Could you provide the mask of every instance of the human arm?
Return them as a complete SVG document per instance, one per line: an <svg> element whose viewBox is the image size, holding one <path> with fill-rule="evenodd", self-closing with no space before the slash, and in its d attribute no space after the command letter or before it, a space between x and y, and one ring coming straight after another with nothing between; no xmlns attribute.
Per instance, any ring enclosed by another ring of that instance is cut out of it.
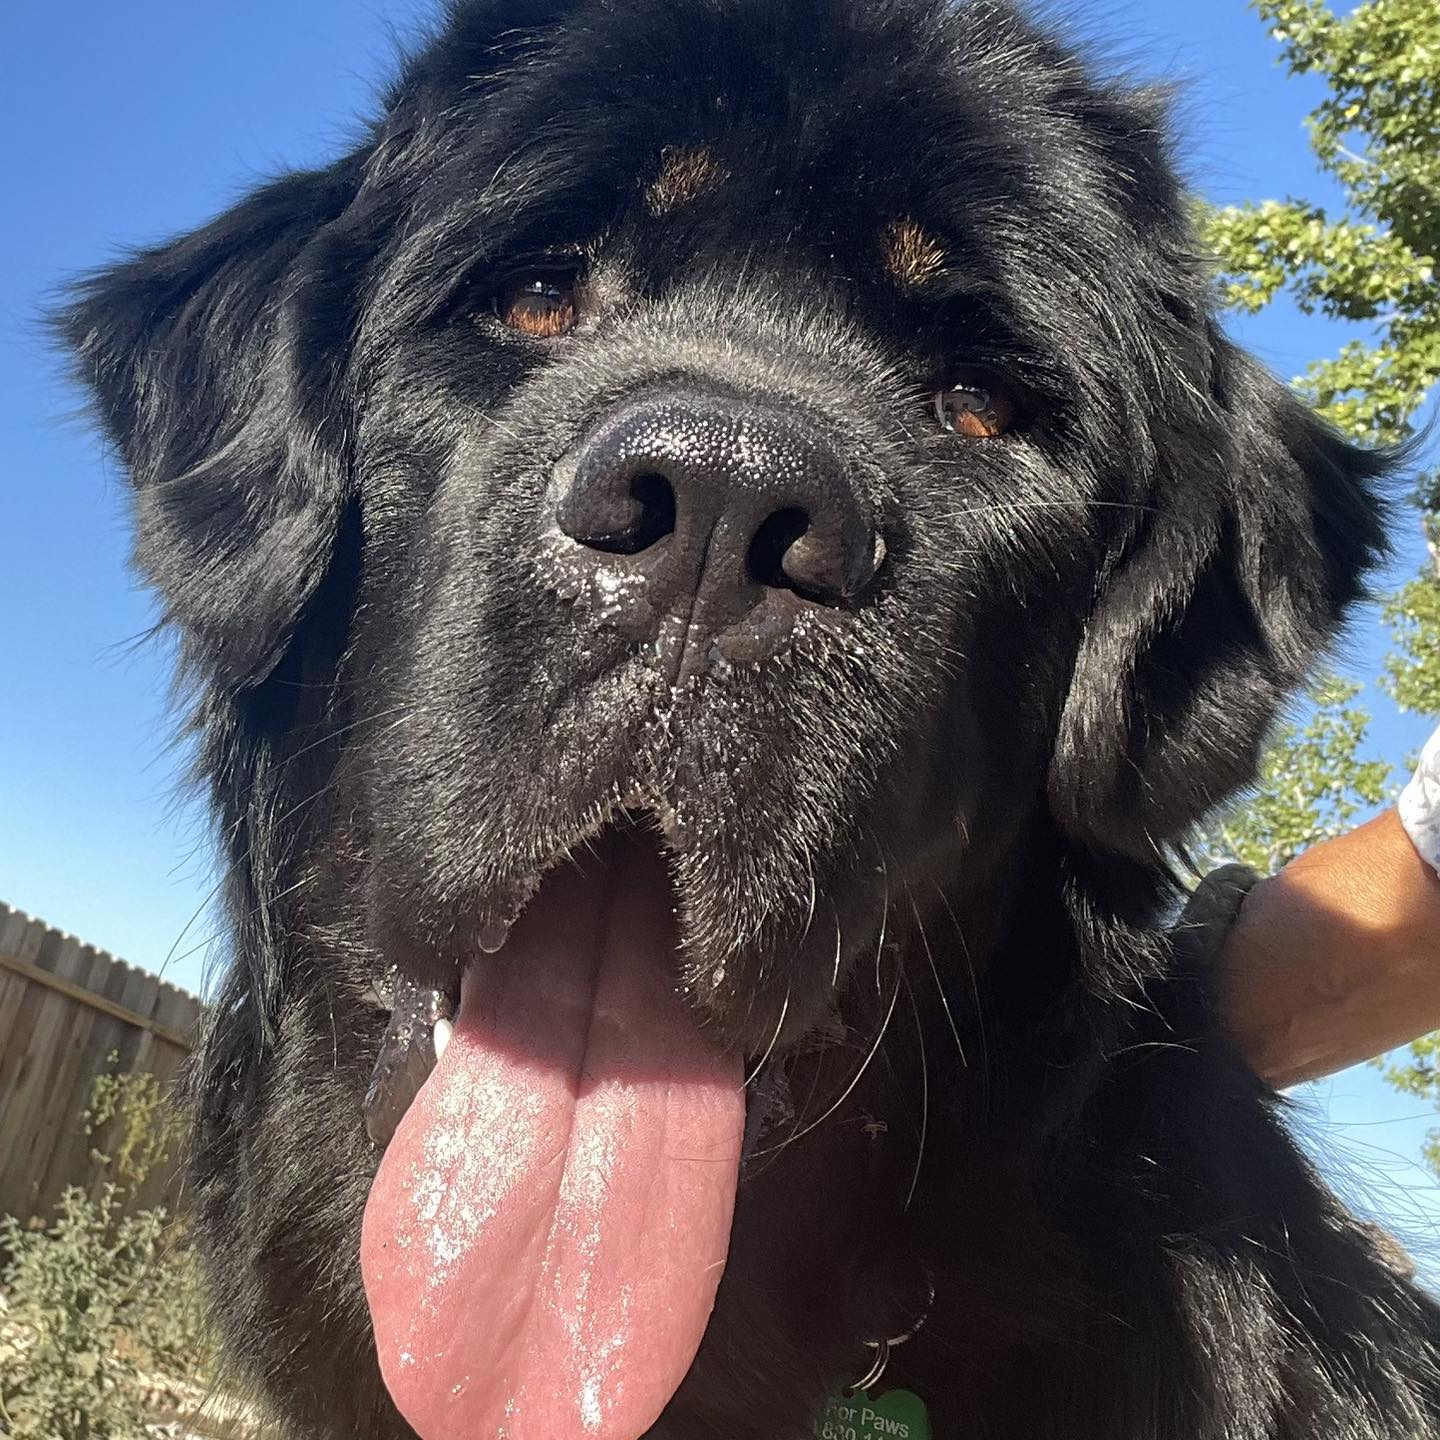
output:
<svg viewBox="0 0 1440 1440"><path fill-rule="evenodd" d="M1249 891L1220 954L1222 998L1231 1030L1256 1071L1276 1086L1287 1086L1344 1068L1440 1027L1440 876L1423 855L1393 808L1355 830L1315 846Z"/></svg>

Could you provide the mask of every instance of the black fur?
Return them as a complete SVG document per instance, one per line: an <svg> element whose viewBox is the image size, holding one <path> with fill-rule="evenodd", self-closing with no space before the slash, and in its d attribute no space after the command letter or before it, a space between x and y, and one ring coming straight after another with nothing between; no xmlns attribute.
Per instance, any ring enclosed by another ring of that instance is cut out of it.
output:
<svg viewBox="0 0 1440 1440"><path fill-rule="evenodd" d="M1273 1099L1219 1033L1206 976L1166 941L1171 846L1250 776L1265 731L1340 624L1384 542L1373 488L1384 462L1333 435L1216 328L1155 98L1105 81L1004 3L878 0L462 0L394 87L364 144L326 170L283 177L200 231L94 277L62 323L135 485L138 559L179 632L227 862L235 950L198 1068L193 1191L229 1345L300 1436L405 1436L378 1380L356 1262L360 1212L375 1163L358 1111L385 1018L367 995L388 963L449 984L499 893L573 843L621 796L643 792L669 825L688 994L718 1038L755 1056L772 1043L815 1082L794 1143L766 1146L742 1185L731 1260L706 1344L655 1437L802 1437L823 1397L865 1367L864 1339L904 1325L931 1275L935 1306L887 1376L928 1398L937 1437L1193 1440L1411 1437L1440 1432L1436 1307L1390 1268L1285 1137ZM534 554L549 467L599 416L672 380L770 397L825 419L883 527L890 553L875 591L779 661L671 690L646 652L555 596ZM534 343L500 330L486 307L496 282L521 258L571 246L590 255L589 314L573 337ZM976 443L941 431L925 402L939 375L962 361L1006 370L1030 398L1020 434ZM903 216L943 241L948 263L922 294L904 295L883 274L880 237ZM644 199L668 152L706 146L724 182L658 218Z"/></svg>

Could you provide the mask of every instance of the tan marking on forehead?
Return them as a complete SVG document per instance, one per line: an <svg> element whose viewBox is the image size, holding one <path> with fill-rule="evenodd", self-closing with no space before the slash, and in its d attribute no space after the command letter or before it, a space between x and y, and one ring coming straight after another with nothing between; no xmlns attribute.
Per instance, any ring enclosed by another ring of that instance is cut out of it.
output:
<svg viewBox="0 0 1440 1440"><path fill-rule="evenodd" d="M886 269L901 286L908 289L920 287L942 271L946 258L943 246L925 232L917 222L907 217L892 221L883 236L883 252Z"/></svg>
<svg viewBox="0 0 1440 1440"><path fill-rule="evenodd" d="M658 217L669 213L703 195L714 191L729 178L729 172L716 158L710 148L702 147L668 148L662 152L662 169L646 190L646 203L652 214Z"/></svg>

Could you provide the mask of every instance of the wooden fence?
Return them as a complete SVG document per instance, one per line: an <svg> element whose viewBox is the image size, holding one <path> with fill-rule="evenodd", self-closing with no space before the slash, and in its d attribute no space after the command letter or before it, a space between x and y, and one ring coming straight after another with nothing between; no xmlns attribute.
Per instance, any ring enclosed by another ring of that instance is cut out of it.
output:
<svg viewBox="0 0 1440 1440"><path fill-rule="evenodd" d="M110 1072L150 1072L163 1082L172 1082L189 1050L202 1007L195 997L90 945L0 903L0 1211L25 1218L46 1214L68 1184L93 1190L102 1180L90 1156L93 1147L105 1148L106 1134L87 1135L84 1120L97 1076ZM147 1205L173 1199L174 1177L155 1173L130 1202Z"/></svg>

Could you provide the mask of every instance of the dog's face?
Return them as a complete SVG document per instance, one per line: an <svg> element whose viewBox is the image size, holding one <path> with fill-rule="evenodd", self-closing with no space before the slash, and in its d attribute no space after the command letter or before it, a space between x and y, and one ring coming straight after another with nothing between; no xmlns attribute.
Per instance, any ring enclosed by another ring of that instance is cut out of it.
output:
<svg viewBox="0 0 1440 1440"><path fill-rule="evenodd" d="M315 1248L352 1241L372 1162L360 1137L360 1101L386 1020L363 999L369 984L490 994L553 967L567 944L607 959L623 929L684 1007L636 980L613 1067L634 1091L659 1078L725 1103L727 1067L819 1048L893 1004L926 916L976 916L980 973L1026 957L1011 953L1017 870L1032 877L1038 856L1075 926L1035 982L1047 1005L1069 984L1108 994L1136 978L1106 970L1105 924L1143 922L1167 844L1246 778L1269 719L1332 630L1379 542L1365 484L1373 469L1232 349L1211 318L1155 106L1099 83L1003 5L562 2L458 6L444 35L401 78L370 140L331 168L265 189L199 233L98 278L68 317L110 428L136 477L141 564L160 587L200 688L206 751L231 856L241 964L210 1048L206 1176L226 1208L247 1128L291 1126L245 1161L302 1236L293 1262L344 1300L272 1343L364 1353L353 1273L319 1281ZM495 1079L496 1050L555 1049L543 1025L467 1000L459 1021L471 1087L518 1100L526 1082ZM669 1211L721 1236L740 1158L738 1109L705 1129L730 1195ZM714 1286L651 1395L615 1403L653 1420L690 1363ZM435 1101L397 1140L408 1167L436 1132ZM283 1332L282 1276L256 1286L253 1310ZM427 1440L447 1432L434 1399L401 1401ZM291 1090L335 1106L322 1122L286 1110ZM375 1259L377 1293L422 1284ZM559 1016L572 1005L569 980L545 992ZM325 1413L277 1378L297 1414ZM556 867L588 850L590 880Z"/></svg>

